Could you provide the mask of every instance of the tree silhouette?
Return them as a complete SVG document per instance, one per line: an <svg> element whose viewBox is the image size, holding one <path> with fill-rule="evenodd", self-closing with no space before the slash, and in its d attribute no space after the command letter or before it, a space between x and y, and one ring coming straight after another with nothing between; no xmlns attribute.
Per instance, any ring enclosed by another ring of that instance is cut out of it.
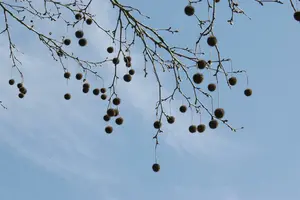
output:
<svg viewBox="0 0 300 200"><path fill-rule="evenodd" d="M16 56L18 49L11 34L13 30L10 25L12 21L18 24L21 30L29 31L38 38L37 42L41 42L50 52L50 56L62 66L65 78L69 79L73 76L64 63L72 61L77 63L83 71L74 75L76 79L82 81L82 92L89 93L91 87L87 79L87 74L91 74L101 79L112 79L109 85L93 89L92 93L107 102L107 112L103 117L104 122L114 119L117 125L123 125L123 118L119 115L118 107L122 106L122 102L116 91L117 79L123 79L123 85L132 80L135 75L132 65L131 48L139 41L142 45L141 52L144 58L144 77L146 78L151 68L156 78L158 89L158 99L155 106L157 119L152 125L157 130L153 137L155 141L155 153L159 140L159 134L163 132L164 122L171 124L176 123L176 117L171 115L165 107L175 99L175 95L179 95L184 103L177 109L183 114L189 109L201 116L206 115L212 118L207 127L214 129L218 127L220 123L225 125L233 131L244 128L234 128L225 118L225 108L214 108L213 99L216 93L219 102L219 84L227 84L229 88L234 87L239 82L235 74L245 74L247 86L243 92L246 97L252 96L252 91L248 84L248 77L245 70L233 70L230 58L223 57L219 49L217 34L215 34L214 27L218 3L226 0L208 0L204 1L198 0L186 0L186 7L182 8L182 17L196 17L199 28L199 34L195 41L194 46L189 47L175 46L169 43L166 34L174 35L180 31L170 27L157 29L143 22L152 19L139 9L129 5L125 5L117 0L108 0L112 6L111 10L117 14L117 18L115 22L115 28L111 30L105 28L100 22L95 19L95 13L91 13L88 8L93 6L93 0L46 0L42 1L20 0L0 0L2 22L4 26L0 34L7 37L12 68L18 72L19 76L8 80L10 85L17 85L19 92L18 98L25 98L27 92L26 79L19 67L23 63ZM105 33L108 39L112 41L113 46L103 47L108 55L104 60L92 61L68 51L64 48L74 43L83 48L88 48L89 38L85 38L84 26L91 26ZM48 30L39 31L33 18L44 21L45 23L62 21L66 27L72 27L77 41L72 40L64 36L57 38ZM174 79L175 86L171 95L166 96L163 92L159 73L166 73ZM251 19L235 0L227 0L231 14L227 22L232 26L236 15L243 15ZM104 63L111 63L114 67L114 77L100 77L101 67ZM191 133L205 133L206 125L201 123L197 125L191 125L186 129ZM210 71L215 78L215 82L205 85L201 82L206 78L203 74L205 70ZM296 8L296 1L290 0L289 2L293 10L293 16L296 21L300 22L300 12ZM200 3L205 4L208 18L201 18L196 14ZM262 6L268 3L284 4L278 0L253 0ZM215 58L211 60L204 60L202 56L211 50L215 51ZM128 68L127 73L120 78L117 74L119 66ZM103 128L108 135L114 131L112 125ZM201 99L205 97L211 100L211 105L205 105ZM155 172L159 171L160 167L156 160L152 168ZM188 95L186 89L181 86L188 83L190 92L194 95ZM63 96L67 100L72 100L72 94L67 93ZM5 105L0 100L0 105L6 109ZM21 79L17 84L14 79Z"/></svg>

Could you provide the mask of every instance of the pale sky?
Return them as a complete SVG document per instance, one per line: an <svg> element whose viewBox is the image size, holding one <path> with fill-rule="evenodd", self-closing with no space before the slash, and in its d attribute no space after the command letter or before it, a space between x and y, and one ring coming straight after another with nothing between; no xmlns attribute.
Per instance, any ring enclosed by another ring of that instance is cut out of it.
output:
<svg viewBox="0 0 300 200"><path fill-rule="evenodd" d="M161 144L158 149L158 159L162 170L158 173L154 173L151 168L154 161L153 123L156 119L154 110L157 99L157 86L154 75L149 73L149 78L143 79L143 60L139 46L134 47L132 65L136 72L131 83L118 82L117 91L123 101L119 112L124 118L124 125L116 128L110 136L105 133L104 128L108 123L102 120L107 104L91 93L83 95L80 83L74 77L67 82L63 77L63 70L59 63L54 61L47 50L33 34L14 23L12 25L12 35L15 42L24 55L17 54L23 63L22 68L28 93L24 99L19 99L16 87L8 85L8 80L12 77L19 81L17 71L11 71L6 35L0 35L1 72L0 77L0 98L9 110L0 109L0 199L11 200L63 200L67 199L112 200L151 199L196 200L200 199L213 200L300 200L298 187L300 178L299 143L298 121L299 83L299 41L300 25L293 18L293 11L288 3L282 5L269 3L262 7L256 2L240 1L241 6L253 20L241 15L235 17L235 23L232 27L226 22L230 17L228 2L221 0L217 8L217 20L214 33L218 37L220 50L223 56L232 58L234 69L246 69L249 76L249 85L253 90L253 95L248 98L242 93L246 86L246 78L242 75L238 75L238 84L231 90L223 85L220 92L220 104L226 111L226 117L233 126L246 128L235 133L223 125L215 130L208 129L205 133L192 135L188 131L188 126L199 121L195 114L191 120L191 113L180 115L177 108L181 100L174 102L171 112L177 117L174 125L165 127L165 132L160 139ZM195 18L185 16L183 10L188 1L126 1L153 18L143 21L157 27L172 27L181 30L177 36L168 36L169 43L181 45L192 45L199 32ZM99 61L107 56L106 49L111 43L101 31L92 26L85 29L88 46L83 48L74 45L66 49L88 58ZM94 3L90 11L96 13L99 24L113 29L117 11L112 9L107 1L100 0ZM38 23L38 30L50 30L54 36L66 35L75 40L73 29L68 30L54 24ZM167 84L171 79L169 73L161 74L165 82L165 92L170 93L173 86ZM105 65L100 73L105 77L110 77L113 71L113 65ZM89 75L89 82L95 87L102 87L101 80ZM68 67L72 74L78 73L79 67L70 61ZM198 14L206 13L204 1L195 8ZM72 100L66 101L62 96L67 92L72 93ZM120 67L120 74L124 74L127 69ZM108 85L112 81L108 78L104 84ZM205 117L203 122L208 123L209 118ZM207 78L205 84L214 79ZM0 25L2 31L3 21Z"/></svg>

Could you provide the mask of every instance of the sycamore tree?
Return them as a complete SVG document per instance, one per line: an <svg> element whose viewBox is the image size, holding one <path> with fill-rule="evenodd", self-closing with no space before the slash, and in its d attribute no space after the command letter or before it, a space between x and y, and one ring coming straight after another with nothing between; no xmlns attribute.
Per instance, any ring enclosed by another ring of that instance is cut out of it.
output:
<svg viewBox="0 0 300 200"><path fill-rule="evenodd" d="M217 10L220 1L225 1L231 14L226 20L229 26L234 24L235 17L241 15L251 19L239 4L238 0L186 0L186 5L180 12L176 10L169 12L176 12L183 17L195 18L199 32L197 38L188 38L194 41L194 46L176 46L168 41L168 35L181 34L175 27L169 27L166 20L166 27L154 27L150 25L151 17L135 6L125 4L120 0L107 0L111 5L111 12L116 14L115 27L111 29L106 28L96 17L97 13L90 12L90 8L96 0L0 0L1 19L0 28L0 35L6 39L12 66L1 66L12 68L12 77L8 77L7 81L9 85L15 86L18 91L18 98L22 99L31 94L26 86L26 76L20 68L23 60L18 58L18 53L23 51L18 46L13 36L14 28L11 23L17 24L19 30L30 33L36 36L36 42L40 42L43 46L49 50L49 56L53 58L62 69L62 76L66 79L74 78L82 82L82 93L91 93L96 96L107 105L107 112L103 114L103 120L110 123L102 129L108 134L113 133L113 124L122 125L124 121L118 110L122 105L122 96L119 96L117 90L118 84L126 84L134 79L136 67L143 68L145 79L150 72L155 75L158 95L155 109L157 120L152 122L155 130L153 138L155 142L155 154L159 139L159 135L163 132L164 126L171 125L176 122L176 118L167 109L176 98L182 100L182 105L177 108L182 114L189 110L200 117L200 123L188 126L186 130L191 133L203 133L207 128L214 129L223 124L233 131L240 129L229 123L225 115L225 109L219 106L219 92L220 84L224 84L231 88L240 82L239 77L245 77L246 86L243 92L246 97L250 97L252 92L245 69L233 70L231 58L223 57L219 47L217 34L214 30ZM90 39L86 37L85 30L87 26L102 31L111 42L111 46L102 47L107 53L104 60L91 60L71 51L67 46L83 48L88 51ZM72 39L64 35L57 35L50 30L44 29L40 30L38 26L40 22L52 24L60 23L72 30L76 39ZM296 10L297 0L253 0L260 6L270 3L282 4L289 3L291 7L291 20L300 21L300 11ZM161 76L162 72L172 78L174 87L171 94L164 94ZM143 57L144 66L134 66L134 58L131 53L133 47L139 43L139 50ZM95 87L89 83L88 74L99 78L102 82L103 87ZM110 76L101 76L104 64L114 67L114 74ZM208 71L215 80L207 85L203 84L204 77L203 71ZM151 169L156 172L161 168L156 159ZM210 117L208 125L201 122L201 116ZM70 64L79 66L80 71L73 71L68 67ZM209 60L204 59L204 55L213 51L213 58ZM127 68L126 73L121 76L117 73L120 68ZM65 92L64 100L72 100L72 94ZM200 17L199 12L206 12L207 18ZM1 106L6 110L5 102L0 101ZM209 104L204 103L203 99L208 99ZM245 75L238 77L238 73Z"/></svg>

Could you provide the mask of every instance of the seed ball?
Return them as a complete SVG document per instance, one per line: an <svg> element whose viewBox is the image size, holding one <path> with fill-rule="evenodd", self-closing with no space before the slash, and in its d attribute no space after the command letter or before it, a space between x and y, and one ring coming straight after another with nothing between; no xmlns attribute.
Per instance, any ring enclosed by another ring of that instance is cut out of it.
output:
<svg viewBox="0 0 300 200"><path fill-rule="evenodd" d="M130 60L132 60L130 56L126 56L125 58L124 56L124 62L127 63L132 61Z"/></svg>
<svg viewBox="0 0 300 200"><path fill-rule="evenodd" d="M201 124L197 126L197 131L200 133L204 132L206 128L205 124Z"/></svg>
<svg viewBox="0 0 300 200"><path fill-rule="evenodd" d="M175 121L175 117L173 116L169 116L167 120L169 124L173 124Z"/></svg>
<svg viewBox="0 0 300 200"><path fill-rule="evenodd" d="M105 93L106 92L106 88L101 88L100 91L101 93Z"/></svg>
<svg viewBox="0 0 300 200"><path fill-rule="evenodd" d="M182 107L181 105L179 109L181 113L185 113L187 111L187 107L184 105L182 105Z"/></svg>
<svg viewBox="0 0 300 200"><path fill-rule="evenodd" d="M152 169L154 172L158 172L160 169L160 165L156 163L152 165Z"/></svg>
<svg viewBox="0 0 300 200"><path fill-rule="evenodd" d="M58 50L57 53L58 56L61 57L63 56L63 51L62 50Z"/></svg>
<svg viewBox="0 0 300 200"><path fill-rule="evenodd" d="M245 96L247 96L247 97L252 95L252 89L248 88L244 91Z"/></svg>
<svg viewBox="0 0 300 200"><path fill-rule="evenodd" d="M87 87L83 87L82 89L83 93L88 93L89 92L89 88Z"/></svg>
<svg viewBox="0 0 300 200"><path fill-rule="evenodd" d="M114 49L111 45L110 47L107 48L107 52L109 53L113 53Z"/></svg>
<svg viewBox="0 0 300 200"><path fill-rule="evenodd" d="M299 22L300 22L300 11L296 11L294 14L294 19Z"/></svg>
<svg viewBox="0 0 300 200"><path fill-rule="evenodd" d="M216 45L217 44L217 40L215 36L209 36L207 40L208 45L212 47Z"/></svg>
<svg viewBox="0 0 300 200"><path fill-rule="evenodd" d="M90 88L90 84L86 82L85 84L84 82L83 86L82 84L83 88Z"/></svg>
<svg viewBox="0 0 300 200"><path fill-rule="evenodd" d="M119 105L121 101L120 98L117 97L113 99L113 104L115 105Z"/></svg>
<svg viewBox="0 0 300 200"><path fill-rule="evenodd" d="M235 77L230 77L229 80L228 80L230 85L232 86L236 85L237 81L237 78Z"/></svg>
<svg viewBox="0 0 300 200"><path fill-rule="evenodd" d="M191 125L190 127L189 125L189 132L191 133L195 133L197 131L197 127L195 125Z"/></svg>
<svg viewBox="0 0 300 200"><path fill-rule="evenodd" d="M77 13L76 15L75 13L75 19L77 20L81 20L82 18L82 17L81 13Z"/></svg>
<svg viewBox="0 0 300 200"><path fill-rule="evenodd" d="M200 69L204 69L205 68L207 64L205 60L198 60L197 63L197 67Z"/></svg>
<svg viewBox="0 0 300 200"><path fill-rule="evenodd" d="M9 81L9 85L14 85L15 81L14 79L10 79Z"/></svg>
<svg viewBox="0 0 300 200"><path fill-rule="evenodd" d="M119 64L119 59L117 58L113 58L112 62L114 62L112 63L116 65Z"/></svg>
<svg viewBox="0 0 300 200"><path fill-rule="evenodd" d="M19 92L18 97L22 99L23 97L24 99L24 94L22 93L20 93Z"/></svg>
<svg viewBox="0 0 300 200"><path fill-rule="evenodd" d="M81 38L78 42L79 45L82 46L86 46L87 42L88 41L84 38Z"/></svg>
<svg viewBox="0 0 300 200"><path fill-rule="evenodd" d="M71 73L69 72L65 72L64 74L64 78L69 79L71 75Z"/></svg>
<svg viewBox="0 0 300 200"><path fill-rule="evenodd" d="M185 14L188 16L192 16L194 14L195 10L193 6L189 5L187 5L184 10Z"/></svg>
<svg viewBox="0 0 300 200"><path fill-rule="evenodd" d="M220 119L224 117L225 112L223 108L217 108L216 110L215 108L214 114L216 117L216 118Z"/></svg>
<svg viewBox="0 0 300 200"><path fill-rule="evenodd" d="M98 88L96 88L93 90L93 94L96 96L99 95L100 91Z"/></svg>
<svg viewBox="0 0 300 200"><path fill-rule="evenodd" d="M106 94L102 94L101 97L102 100L106 100L107 96Z"/></svg>
<svg viewBox="0 0 300 200"><path fill-rule="evenodd" d="M22 83L18 83L17 85L18 89L24 86L23 85Z"/></svg>
<svg viewBox="0 0 300 200"><path fill-rule="evenodd" d="M104 121L109 121L110 120L110 116L106 115L103 116Z"/></svg>
<svg viewBox="0 0 300 200"><path fill-rule="evenodd" d="M86 21L87 25L91 25L93 21L91 20L93 19L90 18L86 19Z"/></svg>
<svg viewBox="0 0 300 200"><path fill-rule="evenodd" d="M123 119L122 117L118 117L117 119L116 117L115 123L118 125L122 125L124 120Z"/></svg>
<svg viewBox="0 0 300 200"><path fill-rule="evenodd" d="M197 74L194 74L193 79L193 81L197 84L203 83L202 82L204 79L203 75L199 73L195 73Z"/></svg>
<svg viewBox="0 0 300 200"><path fill-rule="evenodd" d="M130 74L125 74L123 78L125 82L130 82L132 78Z"/></svg>
<svg viewBox="0 0 300 200"><path fill-rule="evenodd" d="M67 46L71 44L71 40L69 39L65 39L64 42L65 45Z"/></svg>
<svg viewBox="0 0 300 200"><path fill-rule="evenodd" d="M153 125L155 129L159 129L161 126L162 125L160 121L155 121Z"/></svg>
<svg viewBox="0 0 300 200"><path fill-rule="evenodd" d="M105 132L108 134L111 134L113 130L114 129L110 126L106 126L105 128Z"/></svg>
<svg viewBox="0 0 300 200"><path fill-rule="evenodd" d="M20 87L19 90L20 93L26 94L27 91L25 87Z"/></svg>
<svg viewBox="0 0 300 200"><path fill-rule="evenodd" d="M114 109L114 116L118 116L119 114L119 110L118 109Z"/></svg>
<svg viewBox="0 0 300 200"><path fill-rule="evenodd" d="M64 96L64 97L66 100L70 100L71 96L69 93L66 93Z"/></svg>
<svg viewBox="0 0 300 200"><path fill-rule="evenodd" d="M84 36L84 32L81 30L77 30L75 33L76 38L82 38Z"/></svg>
<svg viewBox="0 0 300 200"><path fill-rule="evenodd" d="M135 74L135 70L134 69L130 69L129 72L130 75L134 75Z"/></svg>
<svg viewBox="0 0 300 200"><path fill-rule="evenodd" d="M115 114L114 109L110 108L107 110L107 115L111 117L113 117Z"/></svg>
<svg viewBox="0 0 300 200"><path fill-rule="evenodd" d="M216 3L220 2L220 0L215 0Z"/></svg>
<svg viewBox="0 0 300 200"><path fill-rule="evenodd" d="M81 73L77 73L76 76L75 76L77 80L81 80L83 76Z"/></svg>
<svg viewBox="0 0 300 200"><path fill-rule="evenodd" d="M214 129L218 127L218 121L214 120L211 120L209 123L209 127L212 129Z"/></svg>
<svg viewBox="0 0 300 200"><path fill-rule="evenodd" d="M208 85L208 90L212 92L216 90L216 85L212 83Z"/></svg>

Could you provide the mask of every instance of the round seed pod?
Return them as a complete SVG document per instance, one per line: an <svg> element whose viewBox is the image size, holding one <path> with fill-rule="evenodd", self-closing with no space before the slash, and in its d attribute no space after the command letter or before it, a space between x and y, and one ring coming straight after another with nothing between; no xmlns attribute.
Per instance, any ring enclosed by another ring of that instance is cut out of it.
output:
<svg viewBox="0 0 300 200"><path fill-rule="evenodd" d="M106 115L103 116L104 121L109 121L110 120L110 116Z"/></svg>
<svg viewBox="0 0 300 200"><path fill-rule="evenodd" d="M67 92L64 96L64 97L66 100L70 100L71 99L71 95L68 93Z"/></svg>
<svg viewBox="0 0 300 200"><path fill-rule="evenodd" d="M179 109L181 113L185 113L187 111L187 107L184 105L182 105L182 107L181 105Z"/></svg>
<svg viewBox="0 0 300 200"><path fill-rule="evenodd" d="M211 93L212 92L216 90L216 85L213 83L212 83L208 85L208 89Z"/></svg>
<svg viewBox="0 0 300 200"><path fill-rule="evenodd" d="M209 127L212 129L214 129L218 127L218 121L214 120L211 120L209 123Z"/></svg>
<svg viewBox="0 0 300 200"><path fill-rule="evenodd" d="M77 73L75 77L77 80L81 80L83 76L81 73Z"/></svg>
<svg viewBox="0 0 300 200"><path fill-rule="evenodd" d="M117 97L113 99L113 104L115 105L119 105L121 102L120 98Z"/></svg>
<svg viewBox="0 0 300 200"><path fill-rule="evenodd" d="M106 92L106 88L101 88L100 91L101 93L105 93Z"/></svg>
<svg viewBox="0 0 300 200"><path fill-rule="evenodd" d="M9 85L14 85L15 81L14 79L10 79L9 81Z"/></svg>
<svg viewBox="0 0 300 200"><path fill-rule="evenodd" d="M117 58L113 58L112 62L114 62L112 63L116 65L119 64L119 59Z"/></svg>
<svg viewBox="0 0 300 200"><path fill-rule="evenodd" d="M110 126L106 126L105 131L107 134L111 134L113 132L113 128Z"/></svg>
<svg viewBox="0 0 300 200"><path fill-rule="evenodd" d="M160 165L156 163L152 165L152 169L154 172L158 172L160 169Z"/></svg>
<svg viewBox="0 0 300 200"><path fill-rule="evenodd" d="M199 84L203 82L204 78L204 76L202 74L198 73L196 73L195 75L194 73L193 80L196 84Z"/></svg>
<svg viewBox="0 0 300 200"><path fill-rule="evenodd" d="M107 110L107 115L111 117L112 117L116 114L115 113L114 109L110 108Z"/></svg>
<svg viewBox="0 0 300 200"><path fill-rule="evenodd" d="M205 60L198 60L197 63L197 67L200 69L204 69L206 67L207 63Z"/></svg>
<svg viewBox="0 0 300 200"><path fill-rule="evenodd" d="M111 45L110 47L107 48L107 52L109 53L113 53L114 49Z"/></svg>
<svg viewBox="0 0 300 200"><path fill-rule="evenodd" d="M85 38L81 38L80 40L79 38L78 44L81 46L86 46L87 44L87 40Z"/></svg>
<svg viewBox="0 0 300 200"><path fill-rule="evenodd" d="M300 22L300 11L296 11L293 16L294 16L294 19L299 22Z"/></svg>
<svg viewBox="0 0 300 200"><path fill-rule="evenodd" d="M86 23L87 25L91 25L93 21L91 18L87 18L89 19L86 19Z"/></svg>
<svg viewBox="0 0 300 200"><path fill-rule="evenodd" d="M130 74L125 74L123 78L125 82L130 82L131 80L132 79Z"/></svg>
<svg viewBox="0 0 300 200"><path fill-rule="evenodd" d="M117 125L122 125L124 120L123 119L122 117L118 117L118 119L117 117L115 121Z"/></svg>
<svg viewBox="0 0 300 200"><path fill-rule="evenodd" d="M206 128L205 124L201 124L197 126L197 131L200 133L204 132Z"/></svg>
<svg viewBox="0 0 300 200"><path fill-rule="evenodd" d="M71 73L69 72L65 72L64 74L64 78L69 79L71 75Z"/></svg>
<svg viewBox="0 0 300 200"><path fill-rule="evenodd" d="M223 108L219 108L215 109L214 113L216 118L220 119L224 117L225 112Z"/></svg>
<svg viewBox="0 0 300 200"><path fill-rule="evenodd" d="M175 121L175 117L173 116L169 116L167 120L169 124L173 124Z"/></svg>
<svg viewBox="0 0 300 200"><path fill-rule="evenodd" d="M81 13L77 13L76 15L75 13L75 19L77 20L81 20L82 18L82 17Z"/></svg>
<svg viewBox="0 0 300 200"><path fill-rule="evenodd" d="M75 33L76 38L82 38L84 36L84 32L81 30L77 30Z"/></svg>
<svg viewBox="0 0 300 200"><path fill-rule="evenodd" d="M252 95L252 89L248 88L247 89L246 88L244 92L245 96L247 96L248 97Z"/></svg>
<svg viewBox="0 0 300 200"><path fill-rule="evenodd" d="M70 45L71 44L71 40L69 39L64 39L64 41L63 41L66 46Z"/></svg>
<svg viewBox="0 0 300 200"><path fill-rule="evenodd" d="M189 132L191 133L195 133L197 131L197 127L195 125L191 125L190 127L189 125Z"/></svg>
<svg viewBox="0 0 300 200"><path fill-rule="evenodd" d="M184 11L187 16L191 16L194 15L195 11L194 7L190 5L187 5L184 10Z"/></svg>
<svg viewBox="0 0 300 200"><path fill-rule="evenodd" d="M134 69L130 69L129 72L130 75L134 75L135 74L135 70Z"/></svg>
<svg viewBox="0 0 300 200"><path fill-rule="evenodd" d="M106 100L107 96L106 94L102 94L101 97L102 100Z"/></svg>
<svg viewBox="0 0 300 200"><path fill-rule="evenodd" d="M230 85L232 86L236 85L237 81L237 78L235 77L230 77L229 80L228 80Z"/></svg>
<svg viewBox="0 0 300 200"><path fill-rule="evenodd" d="M161 126L162 125L160 121L155 121L153 125L155 129L159 129Z"/></svg>
<svg viewBox="0 0 300 200"><path fill-rule="evenodd" d="M207 44L212 47L216 45L217 43L217 38L214 36L209 36L207 39Z"/></svg>
<svg viewBox="0 0 300 200"><path fill-rule="evenodd" d="M96 88L93 90L93 94L96 96L99 95L100 91L98 88Z"/></svg>

